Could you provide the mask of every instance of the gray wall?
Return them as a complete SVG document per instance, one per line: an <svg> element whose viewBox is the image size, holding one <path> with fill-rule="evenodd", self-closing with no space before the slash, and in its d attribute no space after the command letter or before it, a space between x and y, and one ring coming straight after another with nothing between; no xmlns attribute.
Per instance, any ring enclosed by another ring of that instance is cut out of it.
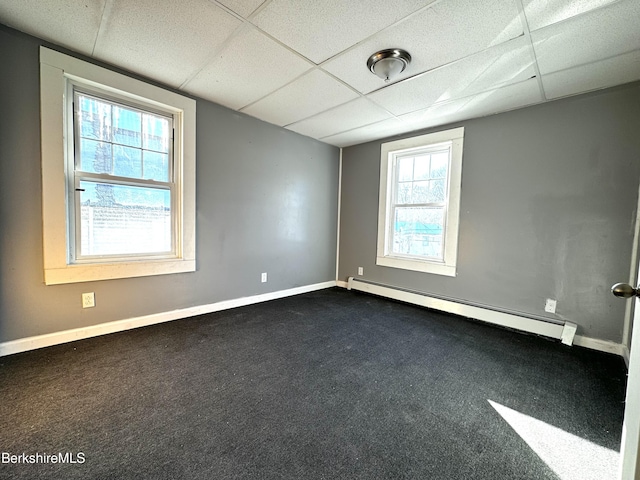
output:
<svg viewBox="0 0 640 480"><path fill-rule="evenodd" d="M356 275L358 266L364 267L364 279L416 290L438 296L533 317L571 320L579 325L578 334L618 342L622 339L625 302L614 298L609 292L611 284L629 279L635 213L640 173L640 83L625 86L453 125L465 127L458 264L458 276L454 278L375 266L380 152L381 140L344 149L341 208L339 281ZM544 313L545 298L558 299L557 315Z"/></svg>
<svg viewBox="0 0 640 480"><path fill-rule="evenodd" d="M338 149L202 100L197 100L197 272L193 273L53 286L44 286L42 252L39 92L39 40L0 25L0 93L0 233L0 342L138 316L335 280L339 153ZM81 310L81 292L96 292L96 308ZM266 284L260 282L260 272L268 272L269 280Z"/></svg>
<svg viewBox="0 0 640 480"><path fill-rule="evenodd" d="M640 84L635 84L466 122L458 272L456 279L375 266L380 141L344 149L339 279L345 280L363 266L365 278L479 305L539 317L572 320L580 325L579 334L619 342L622 336L624 303L609 295L610 284L628 279L640 166ZM0 93L0 342L332 280L334 276L338 164L337 149L199 99L197 106L197 273L53 286L43 285L42 252L38 46L43 42L0 25ZM80 309L80 293L95 290L97 308ZM544 313L544 299L558 298L558 315ZM262 271L269 272L269 283L259 283Z"/></svg>

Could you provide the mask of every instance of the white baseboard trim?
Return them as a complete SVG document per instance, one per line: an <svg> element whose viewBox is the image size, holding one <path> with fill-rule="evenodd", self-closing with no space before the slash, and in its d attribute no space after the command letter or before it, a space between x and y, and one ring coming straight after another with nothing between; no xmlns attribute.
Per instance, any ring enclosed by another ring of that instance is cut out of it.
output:
<svg viewBox="0 0 640 480"><path fill-rule="evenodd" d="M263 302L328 288L336 286L336 281L328 281L269 293L218 302L211 304L191 307L126 319L58 332L19 339L0 343L0 357L13 354L74 341L161 323L203 314L215 312Z"/></svg>
<svg viewBox="0 0 640 480"><path fill-rule="evenodd" d="M574 334L576 329L576 324L567 321L565 325L552 323L520 316L512 313L500 312L481 307L474 306L441 299L422 294L399 290L392 287L370 283L350 277L348 282L338 281L337 286L366 292L445 312L454 314L522 331L536 334L560 340L567 345L574 345L622 356L628 366L629 350L625 345Z"/></svg>
<svg viewBox="0 0 640 480"><path fill-rule="evenodd" d="M186 308L115 321L96 325L30 337L0 343L0 357L45 347L170 321L249 305L338 286L344 288L349 288L349 283L342 281L329 281L295 288ZM550 324L536 326L530 322L545 323L527 318L458 303L371 284L360 283L356 289L435 309L508 327L559 339L562 338L563 326ZM574 345L622 356L628 367L629 359L629 351L628 346L609 341L577 335L572 339ZM374 292L374 287L400 294L393 297L386 292ZM371 289L360 288L365 285Z"/></svg>
<svg viewBox="0 0 640 480"><path fill-rule="evenodd" d="M609 341L578 335L576 335L574 339L574 345L603 352L616 354L616 355L622 356L628 366L629 352L628 348L624 345Z"/></svg>

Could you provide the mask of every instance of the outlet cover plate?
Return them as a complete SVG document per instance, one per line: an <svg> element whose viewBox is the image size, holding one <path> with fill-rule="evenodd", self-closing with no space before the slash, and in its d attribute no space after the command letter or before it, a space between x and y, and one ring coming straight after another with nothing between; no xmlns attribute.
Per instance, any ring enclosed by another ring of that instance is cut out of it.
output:
<svg viewBox="0 0 640 480"><path fill-rule="evenodd" d="M89 293L83 293L82 296L82 308L90 308L95 307L95 295L94 291Z"/></svg>
<svg viewBox="0 0 640 480"><path fill-rule="evenodd" d="M557 301L554 299L547 299L546 301L545 308L545 312L551 313L555 313L556 311Z"/></svg>

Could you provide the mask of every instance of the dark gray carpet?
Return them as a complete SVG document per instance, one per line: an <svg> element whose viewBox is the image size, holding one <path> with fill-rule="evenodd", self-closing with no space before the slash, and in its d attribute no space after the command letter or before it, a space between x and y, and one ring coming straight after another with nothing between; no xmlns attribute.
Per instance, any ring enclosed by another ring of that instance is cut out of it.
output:
<svg viewBox="0 0 640 480"><path fill-rule="evenodd" d="M434 479L555 479L559 478L491 407L488 399L610 449L619 449L626 373L620 358L558 343L355 292L331 289L0 358L0 451L15 454L84 452L83 464L0 464L0 478L229 479L362 479L395 478Z"/></svg>

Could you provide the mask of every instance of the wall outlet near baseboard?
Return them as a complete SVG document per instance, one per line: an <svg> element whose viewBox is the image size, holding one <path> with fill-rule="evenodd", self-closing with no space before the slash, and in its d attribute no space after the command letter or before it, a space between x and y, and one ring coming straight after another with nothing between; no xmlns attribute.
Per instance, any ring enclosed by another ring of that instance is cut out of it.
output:
<svg viewBox="0 0 640 480"><path fill-rule="evenodd" d="M363 267L358 267L358 275L363 275Z"/></svg>
<svg viewBox="0 0 640 480"><path fill-rule="evenodd" d="M95 307L95 294L94 292L91 292L87 293L83 293L82 296L82 308L88 308Z"/></svg>
<svg viewBox="0 0 640 480"><path fill-rule="evenodd" d="M261 274L261 281L262 283L266 283L267 281L267 273L265 272Z"/></svg>
<svg viewBox="0 0 640 480"><path fill-rule="evenodd" d="M555 313L556 312L557 300L548 298L546 301L545 308L545 312L551 313Z"/></svg>

